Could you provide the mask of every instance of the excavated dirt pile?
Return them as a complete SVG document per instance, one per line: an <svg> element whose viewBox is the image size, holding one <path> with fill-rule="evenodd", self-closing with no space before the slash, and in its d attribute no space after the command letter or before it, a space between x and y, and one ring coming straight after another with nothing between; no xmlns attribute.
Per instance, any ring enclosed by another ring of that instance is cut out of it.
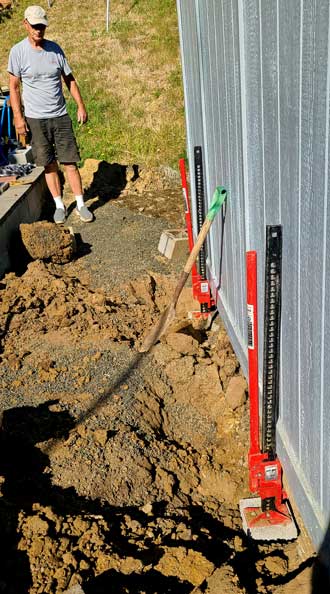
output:
<svg viewBox="0 0 330 594"><path fill-rule="evenodd" d="M0 434L0 530L5 547L1 555L0 592L23 594L62 593L79 583L85 594L115 593L156 594L245 594L288 594L309 592L312 561L297 543L259 544L249 541L242 531L238 507L239 498L249 495L247 485L248 416L247 385L223 326L217 318L209 331L202 322L187 320L186 311L193 308L190 288L185 289L178 307L178 315L168 334L146 356L137 352L142 338L168 302L176 277L150 271L107 289L93 285L82 265L60 265L38 260L30 263L22 277L10 272L0 283L0 326L1 386L3 418ZM97 235L100 215L88 230ZM104 205L103 218L108 211L115 214L112 206Z"/></svg>

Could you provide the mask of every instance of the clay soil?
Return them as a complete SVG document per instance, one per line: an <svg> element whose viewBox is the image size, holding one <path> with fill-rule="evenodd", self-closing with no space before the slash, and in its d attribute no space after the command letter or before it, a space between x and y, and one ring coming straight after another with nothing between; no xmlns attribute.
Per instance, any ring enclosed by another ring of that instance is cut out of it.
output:
<svg viewBox="0 0 330 594"><path fill-rule="evenodd" d="M169 300L181 262L171 263L158 253L157 246L162 229L183 227L182 197L176 173L169 170L137 170L88 161L82 173L95 221L85 226L71 215L68 222L77 236L77 251L73 260L62 265L47 259L31 260L22 252L15 270L0 281L0 333L2 428L0 434L0 464L1 486L0 509L1 551L0 592L15 594L61 593L79 584L86 594L189 594L284 594L322 592L313 579L313 556L301 534L296 542L268 544L253 542L244 535L238 508L239 499L249 496L247 480L248 424L247 385L220 318L215 319L210 329L198 320L189 320L185 313L196 308L188 286L180 299L177 316L168 334L147 355L137 352L142 338ZM70 195L64 194L70 211Z"/></svg>

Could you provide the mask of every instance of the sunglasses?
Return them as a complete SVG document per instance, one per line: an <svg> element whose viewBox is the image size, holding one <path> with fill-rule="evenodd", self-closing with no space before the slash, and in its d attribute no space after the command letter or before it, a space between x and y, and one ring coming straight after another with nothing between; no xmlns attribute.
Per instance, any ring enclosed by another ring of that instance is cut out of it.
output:
<svg viewBox="0 0 330 594"><path fill-rule="evenodd" d="M33 25L29 23L31 27L35 30L44 31L46 28L47 27L43 24L37 24Z"/></svg>

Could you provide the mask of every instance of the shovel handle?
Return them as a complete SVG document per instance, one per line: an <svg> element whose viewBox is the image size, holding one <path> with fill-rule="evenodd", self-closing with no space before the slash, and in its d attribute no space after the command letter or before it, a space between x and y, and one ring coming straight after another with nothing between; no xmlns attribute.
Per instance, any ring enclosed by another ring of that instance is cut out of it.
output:
<svg viewBox="0 0 330 594"><path fill-rule="evenodd" d="M188 278L197 257L204 242L208 232L212 223L212 220L206 219L204 222L199 234L196 242L191 252L183 270L181 274L178 282L175 289L173 297L173 302L175 308L177 303L177 302L183 288Z"/></svg>
<svg viewBox="0 0 330 594"><path fill-rule="evenodd" d="M173 302L174 307L176 306L178 299L190 273L199 253L214 219L216 215L219 211L227 197L227 191L222 187L220 186L216 188L213 197L212 202L196 241L196 242L190 254L174 291Z"/></svg>
<svg viewBox="0 0 330 594"><path fill-rule="evenodd" d="M211 204L205 220L200 231L195 244L191 252L184 268L184 273L189 274L196 259L199 253L207 235L211 225L216 215L219 211L227 197L227 192L223 187L219 186L215 190Z"/></svg>
<svg viewBox="0 0 330 594"><path fill-rule="evenodd" d="M194 246L189 256L184 268L184 272L189 275L189 274L196 259L204 242L213 221L206 218L203 224Z"/></svg>

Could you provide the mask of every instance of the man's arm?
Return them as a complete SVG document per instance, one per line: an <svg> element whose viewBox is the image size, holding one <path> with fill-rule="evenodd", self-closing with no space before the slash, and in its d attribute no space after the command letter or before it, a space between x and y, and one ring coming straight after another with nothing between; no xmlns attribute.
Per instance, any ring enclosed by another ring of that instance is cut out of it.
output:
<svg viewBox="0 0 330 594"><path fill-rule="evenodd" d="M14 117L14 123L17 134L22 135L26 135L28 131L27 125L24 117L22 111L22 106L20 90L20 78L15 76L10 73L9 76L10 102Z"/></svg>
<svg viewBox="0 0 330 594"><path fill-rule="evenodd" d="M78 108L77 115L77 119L79 123L86 123L88 118L87 112L80 92L77 82L72 74L66 75L62 73L63 78L66 85L71 95L76 103Z"/></svg>

